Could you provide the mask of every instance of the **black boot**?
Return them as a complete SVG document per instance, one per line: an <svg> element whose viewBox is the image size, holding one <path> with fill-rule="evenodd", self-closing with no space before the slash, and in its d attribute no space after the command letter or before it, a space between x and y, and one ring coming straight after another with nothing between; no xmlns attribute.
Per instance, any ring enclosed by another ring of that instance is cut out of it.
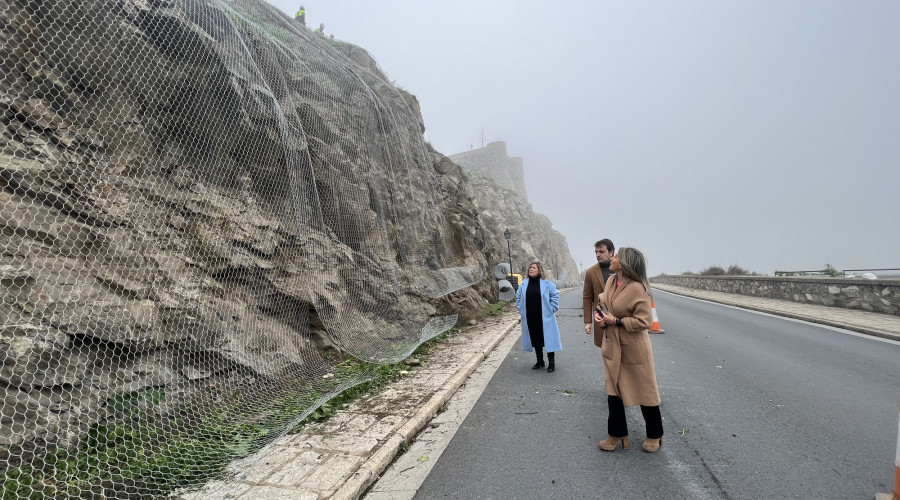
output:
<svg viewBox="0 0 900 500"><path fill-rule="evenodd" d="M548 352L547 357L548 355L548 362L547 373L551 373L555 371L555 353L553 352Z"/></svg>
<svg viewBox="0 0 900 500"><path fill-rule="evenodd" d="M541 368L545 366L543 359L543 357L542 348L535 348L536 357L537 361L533 367L531 368L534 370Z"/></svg>

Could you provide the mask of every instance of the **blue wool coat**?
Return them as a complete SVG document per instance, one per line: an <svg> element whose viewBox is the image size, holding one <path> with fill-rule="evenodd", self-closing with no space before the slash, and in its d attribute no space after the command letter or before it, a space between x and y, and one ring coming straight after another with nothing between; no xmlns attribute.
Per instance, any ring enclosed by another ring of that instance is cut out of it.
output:
<svg viewBox="0 0 900 500"><path fill-rule="evenodd" d="M542 310L542 319L544 335L545 352L553 352L561 350L561 342L560 333L555 314L559 309L559 291L553 283L542 278L540 282ZM516 304L521 316L522 344L523 351L532 352L533 348L528 330L526 314L526 299L525 294L530 278L526 278L518 288L516 296Z"/></svg>

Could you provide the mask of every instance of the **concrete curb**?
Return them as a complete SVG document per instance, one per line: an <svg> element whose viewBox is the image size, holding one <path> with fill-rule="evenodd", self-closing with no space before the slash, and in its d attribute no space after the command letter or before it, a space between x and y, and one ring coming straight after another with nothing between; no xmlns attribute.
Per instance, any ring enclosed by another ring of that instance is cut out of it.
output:
<svg viewBox="0 0 900 500"><path fill-rule="evenodd" d="M404 424L385 440L384 444L359 467L334 493L330 498L344 500L354 500L361 497L367 489L392 462L403 444L417 435L437 414L439 409L450 399L487 357L519 323L519 318L506 326L500 334L490 342L482 352L476 353L424 404Z"/></svg>
<svg viewBox="0 0 900 500"><path fill-rule="evenodd" d="M744 303L713 298L660 288L656 288L657 290L673 294L745 309L776 315L839 328L890 340L900 341L900 335L892 332L873 329L861 326L833 321L814 316L810 316L745 304Z"/></svg>

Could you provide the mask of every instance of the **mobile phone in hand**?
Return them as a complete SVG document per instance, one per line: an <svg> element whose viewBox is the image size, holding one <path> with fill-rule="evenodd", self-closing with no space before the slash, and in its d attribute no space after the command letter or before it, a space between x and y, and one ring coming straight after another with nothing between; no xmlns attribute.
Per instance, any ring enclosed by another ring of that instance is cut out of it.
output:
<svg viewBox="0 0 900 500"><path fill-rule="evenodd" d="M608 310L604 304L600 303L595 309L595 312L600 314L601 318L604 314L608 314ZM605 329L605 325L601 327Z"/></svg>

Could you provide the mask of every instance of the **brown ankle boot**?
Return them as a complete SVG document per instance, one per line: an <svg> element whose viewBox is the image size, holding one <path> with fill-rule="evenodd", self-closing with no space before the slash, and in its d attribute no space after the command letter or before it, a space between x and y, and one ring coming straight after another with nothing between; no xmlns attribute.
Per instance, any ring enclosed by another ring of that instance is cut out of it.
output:
<svg viewBox="0 0 900 500"><path fill-rule="evenodd" d="M618 444L621 441L623 449L628 450L630 447L630 445L628 436L619 437L609 436L607 438L599 442L599 446L601 450L606 451L615 451Z"/></svg>
<svg viewBox="0 0 900 500"><path fill-rule="evenodd" d="M645 440L642 446L643 451L651 453L657 452L663 443L663 438L662 437L655 439L649 439L649 438Z"/></svg>

